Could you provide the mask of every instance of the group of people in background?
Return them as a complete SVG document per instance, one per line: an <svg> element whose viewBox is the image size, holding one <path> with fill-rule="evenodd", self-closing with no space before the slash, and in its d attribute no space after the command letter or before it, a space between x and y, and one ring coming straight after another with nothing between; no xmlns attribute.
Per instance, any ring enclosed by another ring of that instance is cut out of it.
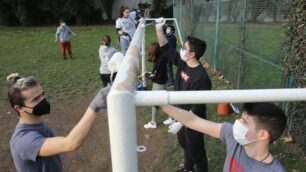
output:
<svg viewBox="0 0 306 172"><path fill-rule="evenodd" d="M166 105L160 107L152 107L152 120L143 126L147 129L157 129L156 117L158 108L162 109L170 117L162 123L169 125L169 132L177 135L178 141L184 152L184 160L183 167L179 168L177 172L208 172L208 164L204 140L204 134L220 139L228 147L223 172L260 171L264 172L273 171L281 172L285 171L281 164L269 151L269 145L280 137L286 125L286 118L283 111L273 103L246 103L241 118L237 119L234 124L226 123L217 123L206 120L206 104L184 104L176 106ZM36 79L32 77L22 77L17 74L12 74L7 77L8 85L8 98L12 107L18 114L19 122L11 139L10 145L13 158L17 171L64 171L59 154L76 151L81 146L89 132L99 111L106 108L106 98L110 89L110 84L115 78L117 69L108 66L110 61L118 56L119 51L111 46L111 39L109 35L103 35L99 51L99 57L101 62L100 75L104 88L100 90L87 109L79 123L71 130L69 134L63 137L56 136L50 128L42 122L41 116L45 115L50 113L50 105L45 97L43 89ZM175 28L171 25L165 26L164 18L160 18L155 21L157 41L150 44L148 48L148 61L153 62L152 72L147 72L143 74L152 81L152 90L162 90L173 86L175 91L189 91L212 90L212 84L207 72L200 61L206 50L206 42L197 38L188 36L179 52L176 49ZM124 6L120 12L120 16L116 21L116 28L122 52L121 59L125 54L134 35L136 28L136 12ZM56 42L60 38L62 57L66 59L66 48L70 58L72 58L71 45L68 34L76 35L62 20L56 32ZM172 64L177 68L174 80Z"/></svg>

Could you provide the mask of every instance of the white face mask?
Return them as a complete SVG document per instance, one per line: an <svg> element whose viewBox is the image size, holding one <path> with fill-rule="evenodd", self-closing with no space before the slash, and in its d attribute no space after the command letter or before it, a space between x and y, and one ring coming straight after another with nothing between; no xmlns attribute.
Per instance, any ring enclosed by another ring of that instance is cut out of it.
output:
<svg viewBox="0 0 306 172"><path fill-rule="evenodd" d="M247 140L246 135L249 130L237 119L234 124L233 127L233 135L235 140L241 145L245 145L259 140L260 139L256 139L251 141Z"/></svg>
<svg viewBox="0 0 306 172"><path fill-rule="evenodd" d="M166 34L169 35L171 34L171 28L167 28L166 30Z"/></svg>
<svg viewBox="0 0 306 172"><path fill-rule="evenodd" d="M187 51L181 48L180 51L180 56L183 61L187 61L186 52Z"/></svg>

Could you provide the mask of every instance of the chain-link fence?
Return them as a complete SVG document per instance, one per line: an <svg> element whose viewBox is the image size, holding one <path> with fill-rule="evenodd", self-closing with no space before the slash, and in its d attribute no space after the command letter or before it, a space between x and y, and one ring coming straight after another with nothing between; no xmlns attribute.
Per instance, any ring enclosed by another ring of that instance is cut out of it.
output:
<svg viewBox="0 0 306 172"><path fill-rule="evenodd" d="M246 89L253 88L280 88L284 87L283 67L282 60L283 58L281 48L283 41L285 35L283 25L288 4L281 0L218 0L214 1L204 0L175 0L173 12L179 23L179 27L181 28L183 37L189 34L207 41L207 49L205 55L205 60L209 62L214 68L224 74L225 78L231 81L236 88Z"/></svg>

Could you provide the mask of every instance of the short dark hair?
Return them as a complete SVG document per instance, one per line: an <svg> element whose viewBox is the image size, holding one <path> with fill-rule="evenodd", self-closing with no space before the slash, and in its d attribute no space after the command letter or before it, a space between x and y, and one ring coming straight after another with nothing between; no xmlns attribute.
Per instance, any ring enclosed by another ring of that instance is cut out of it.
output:
<svg viewBox="0 0 306 172"><path fill-rule="evenodd" d="M197 38L189 36L188 36L186 40L187 41L188 41L190 47L190 51L195 53L195 56L198 61L204 54L206 50L206 42Z"/></svg>
<svg viewBox="0 0 306 172"><path fill-rule="evenodd" d="M249 116L254 116L256 121L256 127L262 127L256 129L264 129L268 131L270 135L270 143L271 143L278 139L282 134L285 128L286 124L286 118L285 114L282 109L275 105L276 104L266 102L262 102L258 103L244 103L243 106L243 110L247 112Z"/></svg>

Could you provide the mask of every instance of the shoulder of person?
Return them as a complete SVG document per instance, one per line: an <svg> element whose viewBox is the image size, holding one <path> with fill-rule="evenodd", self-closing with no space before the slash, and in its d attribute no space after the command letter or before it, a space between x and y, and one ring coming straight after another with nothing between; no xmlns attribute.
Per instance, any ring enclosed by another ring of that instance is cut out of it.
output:
<svg viewBox="0 0 306 172"><path fill-rule="evenodd" d="M226 139L227 141L228 139L232 141L233 142L234 142L233 135L233 124L226 122L222 123L222 124L220 132L220 138L223 143L226 143Z"/></svg>
<svg viewBox="0 0 306 172"><path fill-rule="evenodd" d="M208 74L206 70L202 64L203 63L200 63L197 69L198 70L200 70L198 71L205 75L209 75Z"/></svg>
<svg viewBox="0 0 306 172"><path fill-rule="evenodd" d="M119 17L119 19L118 17L116 21L120 22L121 21L125 19L123 17Z"/></svg>

